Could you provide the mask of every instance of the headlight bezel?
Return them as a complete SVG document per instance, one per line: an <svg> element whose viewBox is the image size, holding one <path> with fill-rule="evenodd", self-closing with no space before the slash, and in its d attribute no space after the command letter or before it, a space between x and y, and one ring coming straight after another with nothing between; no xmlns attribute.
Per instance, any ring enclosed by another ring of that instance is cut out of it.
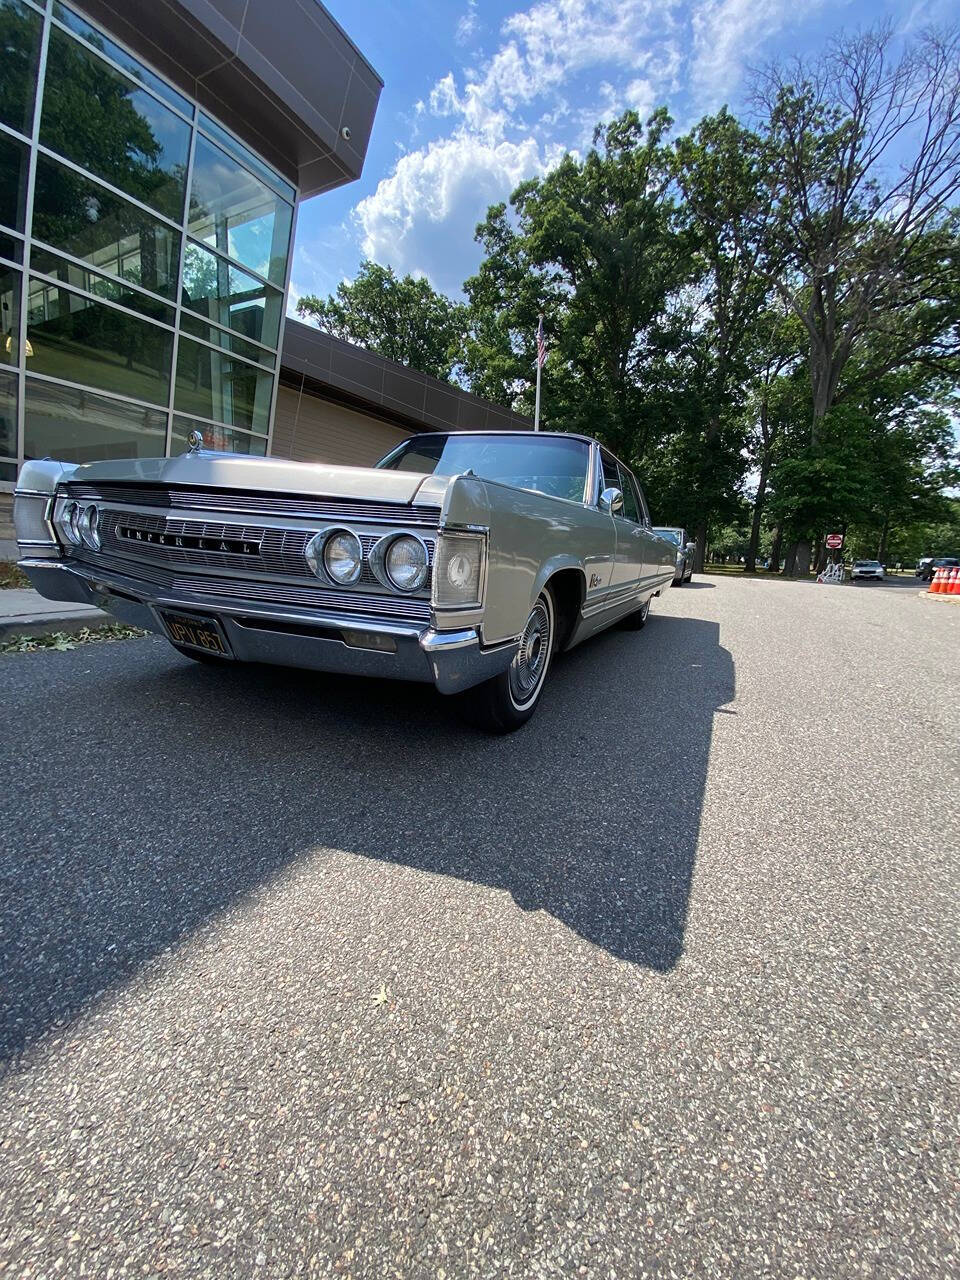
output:
<svg viewBox="0 0 960 1280"><path fill-rule="evenodd" d="M420 535L409 530L401 530L390 533L379 539L370 551L368 562L372 571L378 582L389 590L405 595L414 595L423 590L427 584L431 569L431 558L429 546ZM390 554L397 545L403 542L415 544L419 548L422 558L420 572L412 583L406 586L397 581L389 565Z"/></svg>
<svg viewBox="0 0 960 1280"><path fill-rule="evenodd" d="M78 524L81 508L80 504L68 495L61 493L55 499L52 522L56 534L61 544L69 548L81 546L81 542Z"/></svg>
<svg viewBox="0 0 960 1280"><path fill-rule="evenodd" d="M101 549L100 523L101 517L100 509L97 503L90 503L82 508L77 520L77 529L80 539L80 544L88 550L96 552Z"/></svg>
<svg viewBox="0 0 960 1280"><path fill-rule="evenodd" d="M335 587L348 588L356 585L362 576L364 561L363 545L361 539L354 530L344 526L335 526L313 535L306 543L303 554L308 567L315 577ZM351 538L356 545L357 551L355 569L349 578L338 577L329 566L327 553L332 540L342 537Z"/></svg>

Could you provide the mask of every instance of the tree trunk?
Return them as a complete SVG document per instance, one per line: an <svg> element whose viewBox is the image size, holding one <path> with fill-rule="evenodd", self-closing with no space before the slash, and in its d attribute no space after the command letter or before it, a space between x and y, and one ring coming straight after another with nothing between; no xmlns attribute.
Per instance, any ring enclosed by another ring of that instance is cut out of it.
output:
<svg viewBox="0 0 960 1280"><path fill-rule="evenodd" d="M783 572L785 576L793 577L795 573L797 554L797 543L795 542L788 547L784 562Z"/></svg>
<svg viewBox="0 0 960 1280"><path fill-rule="evenodd" d="M770 558L770 571L776 573L780 573L780 562L782 539L782 528L778 525L774 527L772 539Z"/></svg>
<svg viewBox="0 0 960 1280"><path fill-rule="evenodd" d="M887 556L887 545L889 533L889 518L885 517L882 528L877 557L881 564L884 564Z"/></svg>
<svg viewBox="0 0 960 1280"><path fill-rule="evenodd" d="M696 551L695 551L693 571L698 574L703 572L706 555L707 545L707 523L705 519L698 522L695 531Z"/></svg>
<svg viewBox="0 0 960 1280"><path fill-rule="evenodd" d="M750 573L755 572L756 564L756 558L759 542L762 513L771 460L769 451L765 451L762 460L753 512L750 537L743 571Z"/></svg>
<svg viewBox="0 0 960 1280"><path fill-rule="evenodd" d="M811 560L811 544L809 540L805 538L798 541L795 545L795 553L794 576L805 577L809 575Z"/></svg>

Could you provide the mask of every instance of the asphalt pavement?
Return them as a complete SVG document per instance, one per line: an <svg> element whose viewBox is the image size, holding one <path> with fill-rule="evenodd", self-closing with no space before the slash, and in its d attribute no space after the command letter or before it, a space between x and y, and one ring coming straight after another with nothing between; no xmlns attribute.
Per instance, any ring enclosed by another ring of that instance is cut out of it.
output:
<svg viewBox="0 0 960 1280"><path fill-rule="evenodd" d="M665 594L643 632L613 631L558 661L535 720L511 738L479 737L432 690L275 670L194 665L155 637L0 657L0 764L0 1276L409 1277L943 1277L958 1275L957 858L960 842L960 607L920 599L915 585L834 587L713 576Z"/></svg>

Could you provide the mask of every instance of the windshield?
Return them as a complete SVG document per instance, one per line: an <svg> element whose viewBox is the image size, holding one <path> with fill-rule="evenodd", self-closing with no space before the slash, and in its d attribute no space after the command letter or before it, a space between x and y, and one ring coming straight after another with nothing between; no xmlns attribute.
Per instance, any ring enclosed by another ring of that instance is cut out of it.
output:
<svg viewBox="0 0 960 1280"><path fill-rule="evenodd" d="M654 528L654 532L678 546L680 545L680 531L675 529L659 528Z"/></svg>
<svg viewBox="0 0 960 1280"><path fill-rule="evenodd" d="M589 445L581 440L517 433L513 435L432 434L413 437L377 463L378 468L448 476L472 470L478 477L579 502L583 501L589 462Z"/></svg>
<svg viewBox="0 0 960 1280"><path fill-rule="evenodd" d="M857 567L879 567L879 562L875 560L863 560L856 562Z"/></svg>

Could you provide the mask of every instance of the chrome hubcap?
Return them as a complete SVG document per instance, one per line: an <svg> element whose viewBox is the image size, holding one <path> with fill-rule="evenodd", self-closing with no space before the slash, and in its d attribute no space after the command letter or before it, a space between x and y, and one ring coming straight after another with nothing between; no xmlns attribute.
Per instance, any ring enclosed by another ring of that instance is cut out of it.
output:
<svg viewBox="0 0 960 1280"><path fill-rule="evenodd" d="M531 614L521 639L517 656L509 670L510 685L514 700L519 704L527 702L535 691L544 673L549 654L550 640L550 617L544 600L538 600Z"/></svg>

